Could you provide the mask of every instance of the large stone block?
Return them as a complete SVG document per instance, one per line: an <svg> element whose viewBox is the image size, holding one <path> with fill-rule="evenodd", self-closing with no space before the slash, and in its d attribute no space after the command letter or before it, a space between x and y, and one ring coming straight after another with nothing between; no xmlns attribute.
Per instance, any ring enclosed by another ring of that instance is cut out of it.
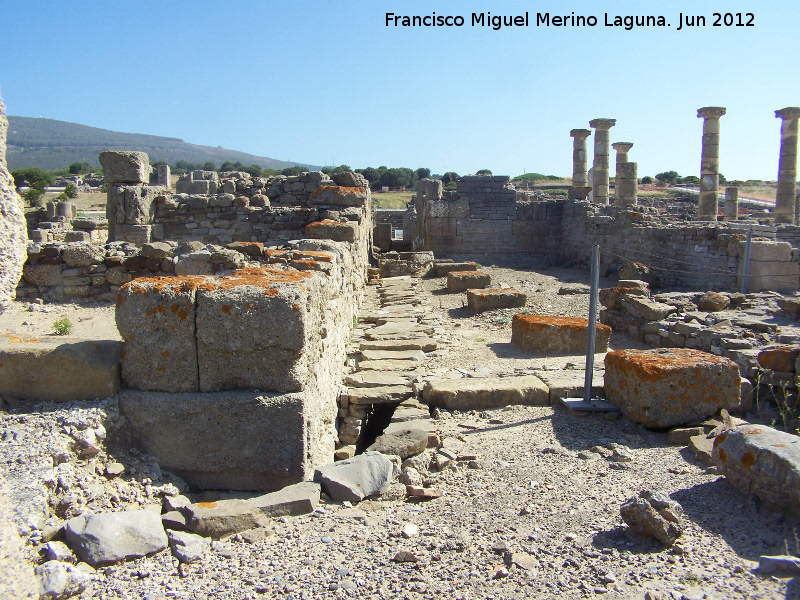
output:
<svg viewBox="0 0 800 600"><path fill-rule="evenodd" d="M265 394L253 391L230 391L210 393L171 393L147 392L123 389L120 395L120 409L127 419L128 428L137 444L157 458L160 466L177 474L191 484L203 489L227 489L276 491L286 486L310 479L316 467L332 461L332 446L329 453L319 453L307 434L311 422L320 418L319 413L308 401L306 393L286 394Z"/></svg>
<svg viewBox="0 0 800 600"><path fill-rule="evenodd" d="M526 351L544 354L578 354L587 352L589 319L538 315L515 314L512 320L512 343ZM612 327L598 323L596 327L595 352L607 352Z"/></svg>
<svg viewBox="0 0 800 600"><path fill-rule="evenodd" d="M750 261L773 262L788 262L792 260L792 247L790 243L765 240L751 240L750 249ZM742 241L738 244L737 249L739 258L744 258L746 249L746 242Z"/></svg>
<svg viewBox="0 0 800 600"><path fill-rule="evenodd" d="M113 184L132 184L149 182L150 170L149 158L146 152L126 151L105 151L100 153L99 160L103 168L103 172L106 183Z"/></svg>
<svg viewBox="0 0 800 600"><path fill-rule="evenodd" d="M470 311L474 313L485 312L483 311L507 308L524 308L528 297L523 293L513 288L507 288L505 289L491 289L477 290L471 289L467 290L467 303Z"/></svg>
<svg viewBox="0 0 800 600"><path fill-rule="evenodd" d="M347 187L326 185L322 185L311 194L310 198L313 203L317 205L344 206L366 206L368 202L368 193L366 189L361 187Z"/></svg>
<svg viewBox="0 0 800 600"><path fill-rule="evenodd" d="M106 210L106 216L109 224L145 225L152 224L156 210L155 200L158 195L163 192L163 188L150 186L130 185L111 185L108 190Z"/></svg>
<svg viewBox="0 0 800 600"><path fill-rule="evenodd" d="M463 292L469 289L477 289L486 288L491 282L491 276L487 273L479 271L450 271L447 275L447 288L448 292L453 293Z"/></svg>
<svg viewBox="0 0 800 600"><path fill-rule="evenodd" d="M539 378L532 376L523 376L521 377L462 379L452 380L439 380L426 383L423 390L423 398L428 405L451 410L479 410L510 405L534 405L543 406L549 404L549 389Z"/></svg>
<svg viewBox="0 0 800 600"><path fill-rule="evenodd" d="M15 336L0 336L0 395L19 399L60 402L112 397L120 390L120 368L119 363L123 348L122 342L111 340L92 341L73 339L34 338L26 339Z"/></svg>
<svg viewBox="0 0 800 600"><path fill-rule="evenodd" d="M306 235L312 239L326 239L345 242L354 242L358 237L359 225L355 222L340 222L326 219L321 221L309 223L306 227Z"/></svg>
<svg viewBox="0 0 800 600"><path fill-rule="evenodd" d="M117 327L126 343L122 361L122 378L127 386L136 389L174 392L195 391L199 389L197 346L195 339L196 307L195 297L199 286L208 282L204 277L157 277L136 279L122 286L117 298L116 319Z"/></svg>
<svg viewBox="0 0 800 600"><path fill-rule="evenodd" d="M775 291L790 292L800 290L800 263L794 262L781 262L775 261L771 262L759 261L751 259L749 263L747 292L764 291ZM737 280L737 286L741 286L743 278L744 261L740 259Z"/></svg>
<svg viewBox="0 0 800 600"><path fill-rule="evenodd" d="M297 271L266 268L244 268L209 285L201 286L197 299L197 348L201 391L214 391L226 389L255 389L274 392L301 391L308 382L319 358L319 330L328 297L324 275L311 271Z"/></svg>
<svg viewBox="0 0 800 600"><path fill-rule="evenodd" d="M465 262L454 262L434 261L433 265L436 277L443 277L452 271L477 271L478 267L477 263L469 261Z"/></svg>
<svg viewBox="0 0 800 600"><path fill-rule="evenodd" d="M684 349L622 350L610 352L606 355L604 383L606 398L619 407L629 419L653 428L670 428L710 416L722 408L733 409L740 404L741 382L738 365L729 359L696 350Z"/></svg>
<svg viewBox="0 0 800 600"><path fill-rule="evenodd" d="M748 497L754 495L773 507L787 510L796 516L800 516L800 438L762 425L752 425L746 424L721 433L714 439L712 459L730 483Z"/></svg>

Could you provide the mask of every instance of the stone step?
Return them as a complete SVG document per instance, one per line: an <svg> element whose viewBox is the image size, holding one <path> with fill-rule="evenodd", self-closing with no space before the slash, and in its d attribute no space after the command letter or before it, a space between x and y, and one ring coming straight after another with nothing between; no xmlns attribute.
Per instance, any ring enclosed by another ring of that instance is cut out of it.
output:
<svg viewBox="0 0 800 600"><path fill-rule="evenodd" d="M367 371L362 373L356 373L346 376L345 383L348 387L355 388L361 388L408 385L408 377L393 373L386 373L378 371Z"/></svg>
<svg viewBox="0 0 800 600"><path fill-rule="evenodd" d="M362 405L394 403L398 403L409 398L413 395L413 389L407 385L361 388L353 388L348 391L348 399L351 404Z"/></svg>
<svg viewBox="0 0 800 600"><path fill-rule="evenodd" d="M363 360L358 363L357 367L359 371L406 371L410 374L416 374L421 371L419 363L405 360Z"/></svg>
<svg viewBox="0 0 800 600"><path fill-rule="evenodd" d="M525 405L544 406L549 405L549 388L536 376L522 376L521 377L438 380L426 383L423 390L423 398L428 405L454 410L478 410L513 405Z"/></svg>
<svg viewBox="0 0 800 600"><path fill-rule="evenodd" d="M383 325L389 323L406 322L411 325L415 325L419 323L419 319L423 315L412 315L410 316L401 314L397 316L384 316L378 317L374 320L375 325Z"/></svg>
<svg viewBox="0 0 800 600"><path fill-rule="evenodd" d="M373 336L368 334L365 336L367 340L374 340L378 341L391 340L404 340L417 339L425 337L428 337L428 332L423 330L415 330L405 333L399 333Z"/></svg>
<svg viewBox="0 0 800 600"><path fill-rule="evenodd" d="M420 336L433 334L434 330L433 326L425 326L417 323L397 322L394 322L374 327L366 331L366 336L370 339L376 339L380 336L395 334L410 333L416 333Z"/></svg>
<svg viewBox="0 0 800 600"><path fill-rule="evenodd" d="M421 453L428 447L428 442L429 434L426 430L414 427L409 424L403 424L404 426L396 429L394 432L388 433L384 432L367 450L376 451L386 455L397 455L402 460Z"/></svg>
<svg viewBox="0 0 800 600"><path fill-rule="evenodd" d="M391 423L402 423L410 421L414 421L424 419L430 419L430 412L427 407L407 406L404 403L397 407L391 419Z"/></svg>
<svg viewBox="0 0 800 600"><path fill-rule="evenodd" d="M401 351L379 350L363 350L361 353L363 360L389 360L412 361L420 362L425 360L425 354L420 350L405 350Z"/></svg>
<svg viewBox="0 0 800 600"><path fill-rule="evenodd" d="M371 340L365 341L360 343L360 350L395 350L399 351L406 350L421 350L425 352L433 351L437 349L437 343L433 338L425 337L426 338L400 339L391 339Z"/></svg>

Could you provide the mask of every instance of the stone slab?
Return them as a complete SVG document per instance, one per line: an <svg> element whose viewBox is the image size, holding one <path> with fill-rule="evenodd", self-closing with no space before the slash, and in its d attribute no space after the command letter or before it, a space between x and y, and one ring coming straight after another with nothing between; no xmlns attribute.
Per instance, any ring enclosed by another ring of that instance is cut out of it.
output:
<svg viewBox="0 0 800 600"><path fill-rule="evenodd" d="M425 354L420 350L406 350L400 351L378 350L363 350L361 353L362 358L369 361L386 360L397 360L421 362L425 360Z"/></svg>
<svg viewBox="0 0 800 600"><path fill-rule="evenodd" d="M451 410L479 410L510 405L528 405L545 406L549 404L549 388L536 376L523 376L521 377L438 380L426 383L423 389L423 399L428 405Z"/></svg>
<svg viewBox="0 0 800 600"><path fill-rule="evenodd" d="M465 262L444 262L434 261L433 265L436 277L443 277L452 271L477 271L478 267L477 263L469 261Z"/></svg>
<svg viewBox="0 0 800 600"><path fill-rule="evenodd" d="M378 339L381 337L399 334L404 334L413 335L417 337L433 334L434 328L430 326L424 326L408 320L408 322L394 322L388 323L371 328L365 332L365 336L369 339Z"/></svg>
<svg viewBox="0 0 800 600"><path fill-rule="evenodd" d="M367 371L362 373L354 373L345 377L345 384L350 387L355 388L362 388L407 385L409 381L409 377L392 373L386 373L379 371Z"/></svg>
<svg viewBox="0 0 800 600"><path fill-rule="evenodd" d="M549 389L550 404L555 404L562 398L583 398L585 370L568 369L566 370L544 371L537 371L536 375ZM595 369L592 373L592 398L604 397L603 370Z"/></svg>
<svg viewBox="0 0 800 600"><path fill-rule="evenodd" d="M0 396L26 400L61 402L111 397L117 394L120 388L120 361L123 351L124 343L113 340L99 340L95 341L55 337L27 338L11 335L1 335L0 340Z"/></svg>
<svg viewBox="0 0 800 600"><path fill-rule="evenodd" d="M161 551L167 547L168 542L159 513L145 510L136 510L78 516L71 519L64 526L68 544L84 561L94 566L115 563L126 559L139 557Z"/></svg>
<svg viewBox="0 0 800 600"><path fill-rule="evenodd" d="M359 362L357 367L359 371L414 371L420 366L418 362L403 360L363 360Z"/></svg>
<svg viewBox="0 0 800 600"><path fill-rule="evenodd" d="M360 455L322 467L315 472L314 480L321 483L323 490L335 501L343 501L358 502L367 497L381 494L387 490L393 478L393 464L386 456L377 452L367 452Z"/></svg>
<svg viewBox="0 0 800 600"><path fill-rule="evenodd" d="M710 416L722 408L731 409L739 405L741 389L739 369L734 361L697 350L683 349L657 349L653 350L622 350L610 352L606 355L604 385L607 399L619 407L625 416L648 427L663 429L686 424Z"/></svg>
<svg viewBox="0 0 800 600"><path fill-rule="evenodd" d="M411 387L407 385L398 385L394 386L374 387L363 387L350 389L348 393L348 399L351 404L360 405L381 404L397 402L398 403L409 398L413 395L413 391Z"/></svg>
<svg viewBox="0 0 800 600"><path fill-rule="evenodd" d="M425 337L406 339L399 340L395 339L373 340L364 341L360 343L360 350L392 350L396 351L409 350L420 350L426 352L430 352L437 349L437 343L434 339Z"/></svg>

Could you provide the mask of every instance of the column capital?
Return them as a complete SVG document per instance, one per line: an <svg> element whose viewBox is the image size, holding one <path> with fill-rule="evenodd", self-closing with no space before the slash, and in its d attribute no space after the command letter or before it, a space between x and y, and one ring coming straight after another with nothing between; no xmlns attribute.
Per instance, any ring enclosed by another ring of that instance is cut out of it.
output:
<svg viewBox="0 0 800 600"><path fill-rule="evenodd" d="M626 142L616 142L611 144L611 147L616 150L622 152L628 152L634 145L634 143Z"/></svg>
<svg viewBox="0 0 800 600"><path fill-rule="evenodd" d="M716 107L710 106L698 109L697 113L697 117L705 119L712 118L717 118L717 119L726 114L727 110L725 107Z"/></svg>
<svg viewBox="0 0 800 600"><path fill-rule="evenodd" d="M570 131L570 136L577 139L584 139L588 138L591 134L591 130L585 129L574 129Z"/></svg>
<svg viewBox="0 0 800 600"><path fill-rule="evenodd" d="M782 109L774 111L776 118L787 119L796 119L800 118L800 107L787 107Z"/></svg>
<svg viewBox="0 0 800 600"><path fill-rule="evenodd" d="M616 124L616 119L602 118L598 118L590 121L589 125L593 128L598 129L609 129Z"/></svg>

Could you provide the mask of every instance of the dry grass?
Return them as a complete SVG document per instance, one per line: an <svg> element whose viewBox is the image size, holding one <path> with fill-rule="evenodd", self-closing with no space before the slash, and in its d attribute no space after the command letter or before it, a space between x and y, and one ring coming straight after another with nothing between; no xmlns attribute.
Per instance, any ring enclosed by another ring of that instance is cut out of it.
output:
<svg viewBox="0 0 800 600"><path fill-rule="evenodd" d="M377 208L404 209L412 199L414 192L412 191L408 191L404 192L372 192L373 205Z"/></svg>

